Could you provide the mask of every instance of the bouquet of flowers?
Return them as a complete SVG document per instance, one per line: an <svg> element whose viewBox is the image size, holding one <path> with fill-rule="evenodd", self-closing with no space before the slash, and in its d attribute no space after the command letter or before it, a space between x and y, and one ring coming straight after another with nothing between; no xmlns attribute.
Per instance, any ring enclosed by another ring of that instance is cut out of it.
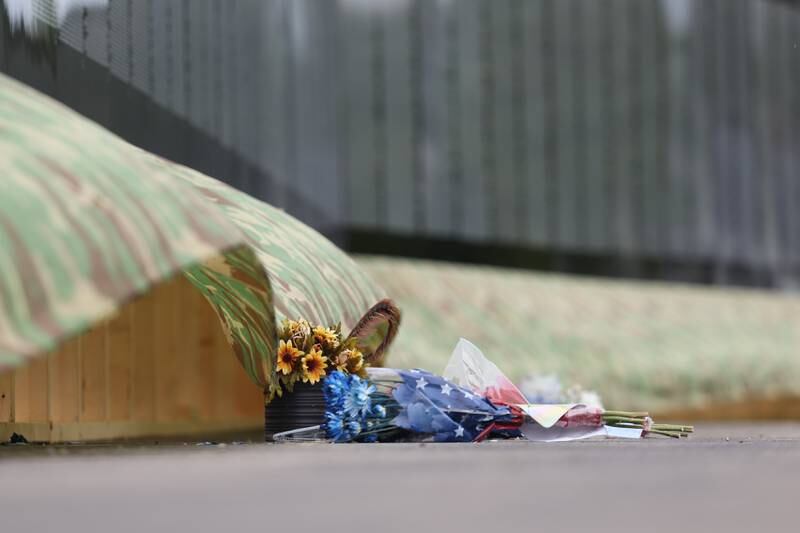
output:
<svg viewBox="0 0 800 533"><path fill-rule="evenodd" d="M511 381L472 344L462 339L456 347L443 377L418 369L405 370L380 368L368 368L365 376L335 370L322 382L326 405L325 424L274 435L275 440L327 440L335 442L385 442L407 440L430 440L436 442L479 442L488 438L525 438L530 440L555 441L601 436L639 438L652 434L678 438L688 436L693 430L692 426L655 424L646 412L606 411L600 405L570 404L531 404Z"/></svg>
<svg viewBox="0 0 800 533"><path fill-rule="evenodd" d="M374 369L368 379L335 371L325 381L323 387L326 403L325 422L321 428L327 437L335 442L357 441L362 442L409 440L424 435L437 442L462 442L479 441L491 436L517 437L523 418L522 411L512 406L495 404L438 376L421 370Z"/></svg>
<svg viewBox="0 0 800 533"><path fill-rule="evenodd" d="M313 326L303 318L296 320L284 320L279 331L279 343L276 367L279 385L276 392L280 397L284 390L291 392L295 384L299 381L313 385L321 381L331 369L348 374L365 376L366 366L363 355L356 345L356 339L352 338L343 341L340 325L328 327L319 325Z"/></svg>

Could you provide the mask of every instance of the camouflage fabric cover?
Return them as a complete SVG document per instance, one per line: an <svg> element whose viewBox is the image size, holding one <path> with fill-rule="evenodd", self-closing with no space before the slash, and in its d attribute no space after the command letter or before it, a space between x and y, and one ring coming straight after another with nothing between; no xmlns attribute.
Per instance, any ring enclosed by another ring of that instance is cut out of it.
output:
<svg viewBox="0 0 800 533"><path fill-rule="evenodd" d="M0 181L0 307L0 367L19 365L24 359L55 347L60 340L80 332L95 322L112 314L122 303L176 273L215 258L216 265L228 264L213 280L221 290L236 285L241 300L260 299L261 320L271 319L268 277L236 226L192 187L174 177L169 164L147 155L50 99L6 77L0 75L0 159L3 163L3 177ZM237 353L251 358L246 367L261 367L254 361L274 357L271 342L255 351L235 328L231 338Z"/></svg>
<svg viewBox="0 0 800 533"><path fill-rule="evenodd" d="M5 253L0 256L0 367L17 365L114 312L122 303L181 270L214 306L236 353L251 378L262 387L270 387L274 375L276 309L278 318L303 316L316 323L342 323L346 332L384 293L349 257L320 235L288 215L202 174L159 158L134 147L50 99L6 77L0 75L0 155L4 164L4 176L0 183L0 245Z"/></svg>
<svg viewBox="0 0 800 533"><path fill-rule="evenodd" d="M286 213L212 178L183 167L174 166L176 175L191 184L209 200L220 208L245 236L245 242L251 245L270 276L275 294L274 302L277 320L302 317L314 323L331 325L341 323L345 335L369 308L385 296L385 292L346 254L319 233Z"/></svg>
<svg viewBox="0 0 800 533"><path fill-rule="evenodd" d="M764 291L601 279L393 258L357 257L357 262L380 282L403 310L403 332L392 347L392 367L421 367L437 372L442 370L459 336L471 340L517 383L529 374L555 374L565 387L574 384L598 391L607 406L625 409L643 408L667 414L692 410L692 416L797 416L798 411L789 400L800 397L800 296Z"/></svg>

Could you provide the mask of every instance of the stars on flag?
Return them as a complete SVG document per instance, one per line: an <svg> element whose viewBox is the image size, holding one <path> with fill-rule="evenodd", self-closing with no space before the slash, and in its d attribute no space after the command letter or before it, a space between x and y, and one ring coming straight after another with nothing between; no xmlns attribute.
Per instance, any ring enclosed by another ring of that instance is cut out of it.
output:
<svg viewBox="0 0 800 533"><path fill-rule="evenodd" d="M441 393L444 395L449 396L451 391L453 390L451 386L447 383L443 383L445 384L441 387Z"/></svg>
<svg viewBox="0 0 800 533"><path fill-rule="evenodd" d="M416 388L422 390L428 385L428 383L423 376L416 380Z"/></svg>
<svg viewBox="0 0 800 533"><path fill-rule="evenodd" d="M464 429L460 424L457 429L455 431L455 435L458 439L459 438L463 437L464 433Z"/></svg>

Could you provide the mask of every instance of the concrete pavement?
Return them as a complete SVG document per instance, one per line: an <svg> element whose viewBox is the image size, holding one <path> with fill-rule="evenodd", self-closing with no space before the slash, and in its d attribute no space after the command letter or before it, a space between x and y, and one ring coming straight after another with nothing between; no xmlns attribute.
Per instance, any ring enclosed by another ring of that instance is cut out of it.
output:
<svg viewBox="0 0 800 533"><path fill-rule="evenodd" d="M0 532L84 532L221 531L431 531L797 531L797 495L800 484L800 424L702 425L690 440L595 441L555 444L500 442L477 445L287 445L147 446L17 447L0 447Z"/></svg>

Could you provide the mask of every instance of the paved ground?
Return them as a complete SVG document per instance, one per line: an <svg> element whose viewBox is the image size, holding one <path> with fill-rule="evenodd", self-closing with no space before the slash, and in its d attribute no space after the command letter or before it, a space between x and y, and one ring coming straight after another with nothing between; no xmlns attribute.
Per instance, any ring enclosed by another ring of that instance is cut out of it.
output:
<svg viewBox="0 0 800 533"><path fill-rule="evenodd" d="M508 442L471 445L265 445L32 448L0 447L0 528L1 532L258 531L491 531L797 531L797 496L800 485L800 424L700 426L696 437L689 440L601 441L555 444Z"/></svg>

